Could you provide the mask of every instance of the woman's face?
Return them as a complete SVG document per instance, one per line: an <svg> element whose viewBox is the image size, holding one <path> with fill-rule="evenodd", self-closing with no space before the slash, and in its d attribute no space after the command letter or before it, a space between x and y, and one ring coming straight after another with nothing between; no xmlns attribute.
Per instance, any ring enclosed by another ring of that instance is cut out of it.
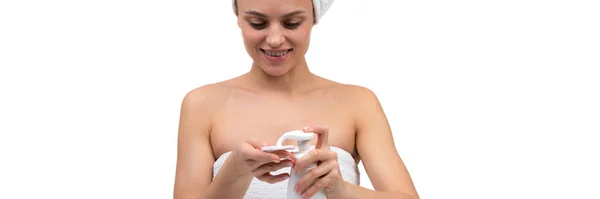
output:
<svg viewBox="0 0 600 199"><path fill-rule="evenodd" d="M310 41L310 35L314 21L312 0L237 0L238 14L238 24L241 29L246 50L253 60L255 64L268 74L278 76L286 73L296 65L304 62L304 56L308 48Z"/></svg>

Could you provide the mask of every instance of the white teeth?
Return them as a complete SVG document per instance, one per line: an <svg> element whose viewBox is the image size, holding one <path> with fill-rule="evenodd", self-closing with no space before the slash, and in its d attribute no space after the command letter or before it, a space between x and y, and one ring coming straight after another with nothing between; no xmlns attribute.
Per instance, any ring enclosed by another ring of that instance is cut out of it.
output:
<svg viewBox="0 0 600 199"><path fill-rule="evenodd" d="M288 51L278 52L265 51L267 50L263 51L268 55L270 56L279 57L284 55L287 54Z"/></svg>

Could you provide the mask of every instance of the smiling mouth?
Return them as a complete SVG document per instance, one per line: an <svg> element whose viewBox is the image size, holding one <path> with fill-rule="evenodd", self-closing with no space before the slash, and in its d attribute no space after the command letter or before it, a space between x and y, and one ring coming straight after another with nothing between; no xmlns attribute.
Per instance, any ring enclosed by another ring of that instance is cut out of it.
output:
<svg viewBox="0 0 600 199"><path fill-rule="evenodd" d="M281 50L275 51L260 49L262 52L269 56L274 57L281 57L292 51L294 49L290 49L282 51Z"/></svg>

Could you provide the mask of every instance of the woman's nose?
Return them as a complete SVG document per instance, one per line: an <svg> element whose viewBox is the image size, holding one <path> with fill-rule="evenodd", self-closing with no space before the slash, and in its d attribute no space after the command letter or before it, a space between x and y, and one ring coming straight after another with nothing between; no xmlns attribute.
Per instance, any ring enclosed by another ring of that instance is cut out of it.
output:
<svg viewBox="0 0 600 199"><path fill-rule="evenodd" d="M269 45L274 48L276 48L282 45L285 41L285 37L283 31L280 27L276 26L271 26L268 34L266 40Z"/></svg>

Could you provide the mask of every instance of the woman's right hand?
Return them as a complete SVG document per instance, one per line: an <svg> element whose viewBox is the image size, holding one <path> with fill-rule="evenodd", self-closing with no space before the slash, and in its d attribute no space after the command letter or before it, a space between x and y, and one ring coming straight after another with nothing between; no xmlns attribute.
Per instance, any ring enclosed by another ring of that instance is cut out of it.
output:
<svg viewBox="0 0 600 199"><path fill-rule="evenodd" d="M236 150L234 152L234 161L236 165L240 166L242 170L253 175L255 177L260 180L271 184L283 181L289 178L289 173L283 173L276 175L272 175L271 172L287 167L291 167L293 164L293 156L290 152L283 150L268 152L261 151L261 147L269 145L253 138L251 138L237 146Z"/></svg>

